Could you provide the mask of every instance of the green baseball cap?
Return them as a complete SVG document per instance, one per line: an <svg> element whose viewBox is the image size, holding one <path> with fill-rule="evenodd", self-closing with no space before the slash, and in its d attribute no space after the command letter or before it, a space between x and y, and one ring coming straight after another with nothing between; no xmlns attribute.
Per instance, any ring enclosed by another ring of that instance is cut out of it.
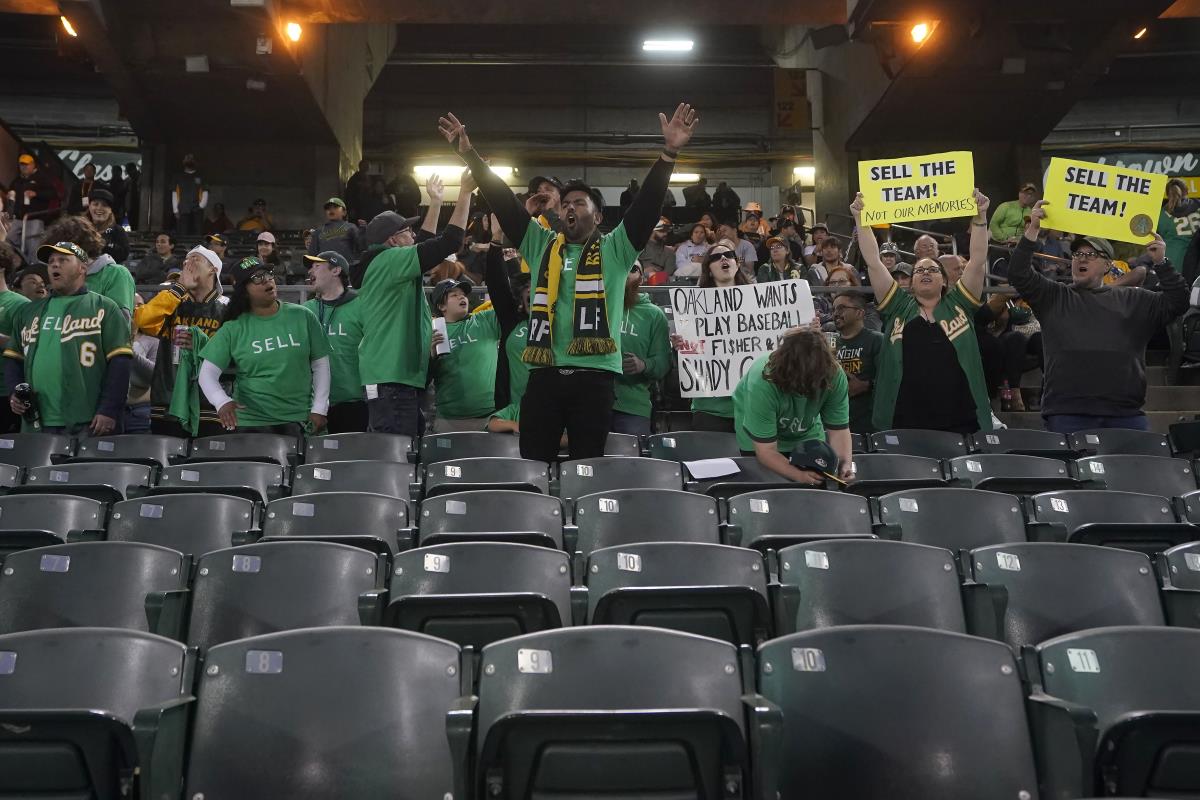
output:
<svg viewBox="0 0 1200 800"><path fill-rule="evenodd" d="M345 203L340 197L330 197L325 203L323 207L327 209L332 205L344 209L348 208Z"/></svg>
<svg viewBox="0 0 1200 800"><path fill-rule="evenodd" d="M1076 237L1071 246L1071 252L1073 253L1085 244L1091 245L1095 250L1103 255L1111 261L1114 257L1114 251L1110 242L1105 238L1090 236L1092 237Z"/></svg>
<svg viewBox="0 0 1200 800"><path fill-rule="evenodd" d="M82 248L71 242L64 241L53 244L45 244L38 248L37 253L37 260L48 263L50 257L53 253L57 253L76 256L81 262L86 264L91 260Z"/></svg>

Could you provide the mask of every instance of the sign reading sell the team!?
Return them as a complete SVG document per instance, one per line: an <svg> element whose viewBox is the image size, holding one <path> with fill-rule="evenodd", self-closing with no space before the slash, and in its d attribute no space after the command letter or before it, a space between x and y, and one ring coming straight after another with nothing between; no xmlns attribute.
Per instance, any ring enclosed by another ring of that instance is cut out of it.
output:
<svg viewBox="0 0 1200 800"><path fill-rule="evenodd" d="M1159 215L1161 200L1164 195L1167 176L1119 167L1059 158L1052 158L1045 177L1045 219L1041 226L1051 229L1141 244L1150 242Z"/></svg>
<svg viewBox="0 0 1200 800"><path fill-rule="evenodd" d="M808 282L801 279L721 288L680 287L671 290L671 299L676 332L686 343L679 353L679 376L681 397L722 397L731 395L743 374L757 357L773 350L787 329L808 324L816 314Z"/></svg>
<svg viewBox="0 0 1200 800"><path fill-rule="evenodd" d="M974 215L976 211L974 199L973 153L966 151L954 151L921 156L859 162L859 182L864 198L863 223L872 225Z"/></svg>

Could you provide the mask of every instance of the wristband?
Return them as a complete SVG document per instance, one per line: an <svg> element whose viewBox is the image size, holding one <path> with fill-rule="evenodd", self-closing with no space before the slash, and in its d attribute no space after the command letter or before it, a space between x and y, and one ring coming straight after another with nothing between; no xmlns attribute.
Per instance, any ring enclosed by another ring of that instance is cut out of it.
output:
<svg viewBox="0 0 1200 800"><path fill-rule="evenodd" d="M673 151L668 148L664 148L662 151L662 154L672 160L677 159L679 155L679 151L677 150Z"/></svg>

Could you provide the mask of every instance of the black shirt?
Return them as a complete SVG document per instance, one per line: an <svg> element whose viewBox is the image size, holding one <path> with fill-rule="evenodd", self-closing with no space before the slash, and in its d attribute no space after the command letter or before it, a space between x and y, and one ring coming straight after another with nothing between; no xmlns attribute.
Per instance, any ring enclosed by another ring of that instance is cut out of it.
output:
<svg viewBox="0 0 1200 800"><path fill-rule="evenodd" d="M918 315L905 325L903 335L903 375L897 398L892 425L898 429L919 428L967 433L979 430L975 406L966 375L958 361L954 346L938 324Z"/></svg>

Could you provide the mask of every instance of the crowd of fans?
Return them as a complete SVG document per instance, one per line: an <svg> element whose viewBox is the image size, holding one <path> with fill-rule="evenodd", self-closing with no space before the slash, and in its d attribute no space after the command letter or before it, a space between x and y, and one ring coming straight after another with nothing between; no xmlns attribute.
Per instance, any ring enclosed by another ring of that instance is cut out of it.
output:
<svg viewBox="0 0 1200 800"><path fill-rule="evenodd" d="M536 176L519 196L491 171L454 115L439 119L439 130L466 165L449 223L441 225L444 188L437 175L427 181L425 214L412 177L389 186L360 167L339 197L328 198L319 224L305 233L303 271L315 297L300 307L279 299L281 252L267 204L260 198L236 224L212 198L193 158L186 158L171 192L176 231L157 234L151 252L125 267L131 251L113 190L88 180L70 194L67 214L53 219L54 190L25 155L0 256L0 324L9 404L0 409L0 430L35 429L85 435L146 431L183 436L238 430L294 434L370 430L415 436L428 430L520 432L523 456L550 462L563 447L576 459L601 454L608 431L647 435L675 350L689 348L642 287L678 283L717 288L802 278L814 288L815 319L752 364L731 396L693 399L692 428L736 432L743 451L794 481L815 482L813 472L788 460L806 442L821 439L848 469L851 432L917 427L970 433L994 427L993 407L1023 411L1022 376L1031 368L1044 370L1041 412L1049 429L1066 432L1095 427L1146 427L1143 355L1148 342L1188 308L1187 280L1195 277L1197 243L1176 222L1198 211L1178 181L1171 182L1154 242L1119 252L1105 239L1045 231L1037 186L1028 183L990 212L988 198L976 192L977 215L966 226L909 240L861 224L862 195L851 207L853 236L838 236L792 203L769 215L722 183L710 197L704 180L683 190L699 221L677 226L666 215L670 172L697 123L695 110L682 104L670 118L662 114L663 152L645 176L621 194L621 219L605 221L601 194L583 182ZM238 258L229 251L235 230L254 236L255 255ZM204 237L181 258L175 236ZM487 302L472 307L475 286L486 286ZM136 295L135 280L158 291Z"/></svg>

